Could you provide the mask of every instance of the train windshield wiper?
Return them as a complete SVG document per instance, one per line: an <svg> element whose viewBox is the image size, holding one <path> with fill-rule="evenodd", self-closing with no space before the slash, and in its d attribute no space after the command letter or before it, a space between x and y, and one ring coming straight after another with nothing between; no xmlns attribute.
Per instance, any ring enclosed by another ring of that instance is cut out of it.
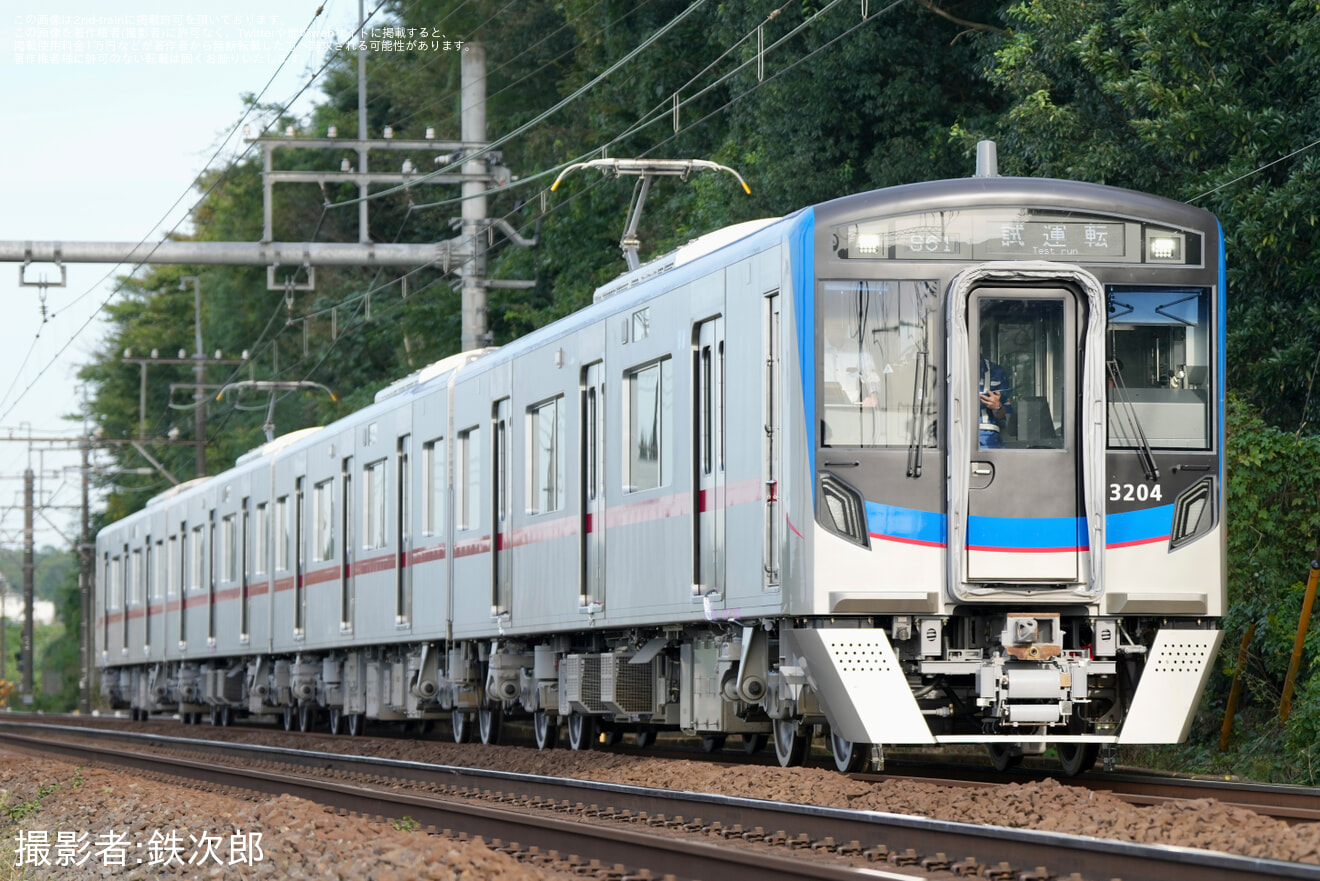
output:
<svg viewBox="0 0 1320 881"><path fill-rule="evenodd" d="M1159 471L1151 448L1138 415L1129 395L1127 387L1116 359L1106 360L1106 368L1113 392L1113 414L1122 434L1127 438L1135 438L1137 444L1135 448L1142 465L1146 481L1158 480Z"/></svg>
<svg viewBox="0 0 1320 881"><path fill-rule="evenodd" d="M912 428L909 445L906 477L911 478L920 478L922 471L922 457L926 410L925 392L926 352L923 347L917 353L913 395L912 399L914 411L911 423Z"/></svg>

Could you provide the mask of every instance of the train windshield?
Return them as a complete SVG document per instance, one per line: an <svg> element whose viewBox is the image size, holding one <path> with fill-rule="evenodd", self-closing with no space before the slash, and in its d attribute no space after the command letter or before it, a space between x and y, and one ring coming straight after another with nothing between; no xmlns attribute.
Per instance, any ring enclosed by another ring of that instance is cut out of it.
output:
<svg viewBox="0 0 1320 881"><path fill-rule="evenodd" d="M1109 287L1107 332L1108 442L1111 448L1142 447L1142 434L1152 448L1210 449L1211 340L1208 291L1204 289L1135 289Z"/></svg>
<svg viewBox="0 0 1320 881"><path fill-rule="evenodd" d="M937 403L935 383L938 375L935 333L938 329L936 284L932 281L867 280L863 281L827 281L822 284L819 317L821 446L904 447L935 446Z"/></svg>

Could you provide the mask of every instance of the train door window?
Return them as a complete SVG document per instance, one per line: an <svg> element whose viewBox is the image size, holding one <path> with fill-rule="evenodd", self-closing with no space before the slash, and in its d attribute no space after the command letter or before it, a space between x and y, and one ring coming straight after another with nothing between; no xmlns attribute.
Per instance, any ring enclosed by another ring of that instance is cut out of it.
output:
<svg viewBox="0 0 1320 881"><path fill-rule="evenodd" d="M666 358L656 363L631 371L626 376L625 389L627 400L625 407L629 415L625 427L624 443L628 453L625 487L628 492L642 491L666 485L672 480L673 460L673 376L672 359Z"/></svg>
<svg viewBox="0 0 1320 881"><path fill-rule="evenodd" d="M445 445L442 437L424 443L422 460L423 478L423 534L430 536L443 534L446 481L445 454Z"/></svg>
<svg viewBox="0 0 1320 881"><path fill-rule="evenodd" d="M233 582L236 578L236 516L231 514L223 517L221 523L221 555L220 578L222 582Z"/></svg>
<svg viewBox="0 0 1320 881"><path fill-rule="evenodd" d="M480 524L481 460L480 435L479 426L458 433L456 483L455 528L461 530L477 529Z"/></svg>
<svg viewBox="0 0 1320 881"><path fill-rule="evenodd" d="M562 442L564 419L563 397L561 396L528 409L529 464L528 473L527 512L534 514L560 510L564 505L564 451Z"/></svg>
<svg viewBox="0 0 1320 881"><path fill-rule="evenodd" d="M365 466L363 470L363 549L376 549L385 548L387 541L386 516L387 504L386 481L386 468L387 460L382 459Z"/></svg>
<svg viewBox="0 0 1320 881"><path fill-rule="evenodd" d="M275 567L277 571L288 571L290 567L291 549L291 539L287 496L280 496L275 502L274 520L273 524L276 554Z"/></svg>
<svg viewBox="0 0 1320 881"><path fill-rule="evenodd" d="M333 478L315 484L313 488L312 513L312 562L321 562L333 559L334 553L333 488L334 483Z"/></svg>
<svg viewBox="0 0 1320 881"><path fill-rule="evenodd" d="M939 374L934 341L938 328L936 283L931 281L862 280L824 282L820 304L820 394L822 442L823 446L934 446L938 396L935 389Z"/></svg>
<svg viewBox="0 0 1320 881"><path fill-rule="evenodd" d="M269 513L269 505L266 501L256 504L253 526L253 550L252 571L254 575L263 575L268 573L269 535L270 526Z"/></svg>
<svg viewBox="0 0 1320 881"><path fill-rule="evenodd" d="M1115 285L1107 290L1106 377L1108 400L1108 445L1112 448L1140 448L1145 440L1151 447L1196 450L1210 449L1212 366L1209 290L1202 288L1137 289Z"/></svg>
<svg viewBox="0 0 1320 881"><path fill-rule="evenodd" d="M120 556L116 555L111 562L108 583L110 587L107 607L114 609L122 608L121 566Z"/></svg>

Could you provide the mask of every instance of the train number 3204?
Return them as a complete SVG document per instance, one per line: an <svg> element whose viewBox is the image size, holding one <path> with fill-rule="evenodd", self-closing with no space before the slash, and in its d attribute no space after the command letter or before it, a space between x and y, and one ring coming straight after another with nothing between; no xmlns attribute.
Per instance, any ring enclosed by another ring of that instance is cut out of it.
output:
<svg viewBox="0 0 1320 881"><path fill-rule="evenodd" d="M1158 501L1162 499L1162 493L1161 486L1157 483L1152 485L1127 483L1123 484L1115 483L1109 485L1109 501L1146 501L1151 500Z"/></svg>

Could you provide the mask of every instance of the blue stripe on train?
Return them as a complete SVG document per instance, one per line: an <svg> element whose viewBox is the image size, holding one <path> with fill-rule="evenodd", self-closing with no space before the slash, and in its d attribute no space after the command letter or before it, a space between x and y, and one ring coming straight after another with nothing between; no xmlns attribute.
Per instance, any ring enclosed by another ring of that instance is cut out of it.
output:
<svg viewBox="0 0 1320 881"><path fill-rule="evenodd" d="M972 516L968 526L968 547L1027 551L1064 550L1088 547L1085 518L1001 518ZM865 506L869 534L879 539L941 547L947 545L947 522L944 514L917 510L866 501ZM1173 505L1106 515L1106 544L1111 547L1166 540L1170 533Z"/></svg>

